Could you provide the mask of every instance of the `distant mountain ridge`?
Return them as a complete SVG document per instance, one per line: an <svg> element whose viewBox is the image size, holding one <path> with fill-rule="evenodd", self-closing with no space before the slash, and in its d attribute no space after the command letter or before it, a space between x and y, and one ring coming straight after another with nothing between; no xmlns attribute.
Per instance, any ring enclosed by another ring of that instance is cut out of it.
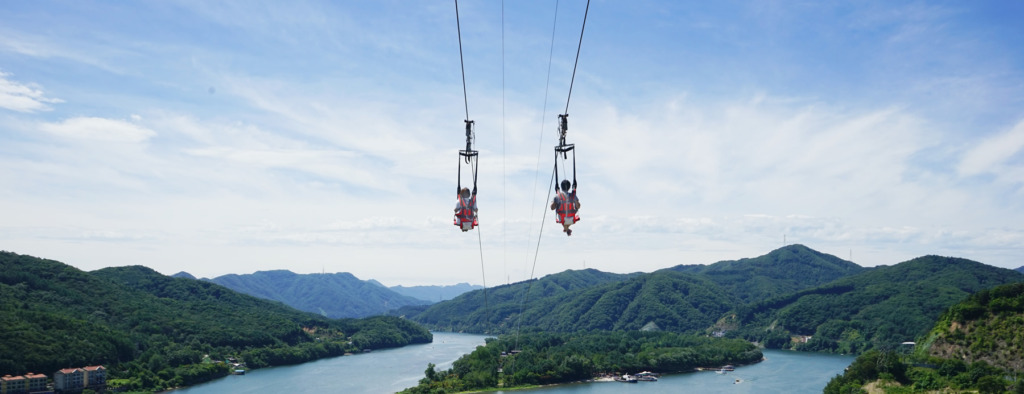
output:
<svg viewBox="0 0 1024 394"><path fill-rule="evenodd" d="M1021 266L1014 270L1022 273L1024 273L1024 266Z"/></svg>
<svg viewBox="0 0 1024 394"><path fill-rule="evenodd" d="M330 318L361 317L383 315L389 310L406 306L425 305L431 302L400 294L375 282L362 281L349 273L315 274L298 274L285 270L273 270L271 271L259 271L252 274L229 274L210 279L204 279L243 293L266 299L278 301L300 310L322 314Z"/></svg>
<svg viewBox="0 0 1024 394"><path fill-rule="evenodd" d="M484 288L478 285L471 285L465 282L453 285L439 286L415 286L405 287L400 285L389 287L392 290L400 294L408 296L433 303L452 299L466 292Z"/></svg>

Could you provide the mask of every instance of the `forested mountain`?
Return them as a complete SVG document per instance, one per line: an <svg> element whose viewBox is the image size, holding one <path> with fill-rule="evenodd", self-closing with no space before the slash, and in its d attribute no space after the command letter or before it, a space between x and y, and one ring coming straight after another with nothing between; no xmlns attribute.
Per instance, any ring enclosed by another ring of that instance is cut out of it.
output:
<svg viewBox="0 0 1024 394"><path fill-rule="evenodd" d="M890 353L872 351L859 356L845 373L831 379L824 393L837 393L859 392L865 385L870 384L887 392L959 392L1002 393L1007 391L1024 393L1024 378L1019 375L1024 369L1024 303L1024 283L1015 283L979 291L944 312L929 334L918 339L914 354L906 356Z"/></svg>
<svg viewBox="0 0 1024 394"><path fill-rule="evenodd" d="M1015 270L1018 272L1024 273L1024 266L1020 266L1022 267L1019 267Z"/></svg>
<svg viewBox="0 0 1024 394"><path fill-rule="evenodd" d="M637 330L644 328L680 332L692 332L702 330L712 325L723 314L732 308L735 301L713 283L699 276L675 272L663 272L639 276L623 281L606 284L574 292L569 300L560 300L549 297L538 301L523 313L524 325L547 331Z"/></svg>
<svg viewBox="0 0 1024 394"><path fill-rule="evenodd" d="M197 279L197 278L187 272L182 271L172 275L170 276L176 278Z"/></svg>
<svg viewBox="0 0 1024 394"><path fill-rule="evenodd" d="M443 286L413 286L409 287L399 286L388 287L397 293L433 303L452 299L464 293L475 290L482 289L482 286L476 285L471 285L468 283L459 283L459 284Z"/></svg>
<svg viewBox="0 0 1024 394"><path fill-rule="evenodd" d="M529 281L487 290L489 299L485 300L482 291L474 291L450 301L437 304L420 313L412 308L402 311L414 320L435 328L485 332L506 332L518 324L525 327L554 331L638 329L642 328L689 332L708 330L727 312L745 304L747 300L758 300L770 294L788 294L796 290L809 288L865 269L854 264L800 245L791 245L757 258L721 262L710 265L683 265L647 274L616 275L593 270L565 272L540 279L530 293L519 320L523 295L529 286ZM566 282L585 273L596 280L575 280L572 286L552 286L557 291L550 291L548 283Z"/></svg>
<svg viewBox="0 0 1024 394"><path fill-rule="evenodd" d="M791 335L814 336L809 342L797 345L798 349L831 351L843 353L858 353L870 348L890 347L905 341L911 341L927 332L945 309L975 292L1002 284L1024 281L1024 274L964 259L934 256L925 256L892 266L882 266L811 289L804 290L787 296L768 300L739 309L739 323L743 328L729 335L741 335L753 340L760 340L770 347L789 347Z"/></svg>
<svg viewBox="0 0 1024 394"><path fill-rule="evenodd" d="M280 301L287 305L303 311L319 313L331 318L360 317L385 314L388 310L411 305L425 305L431 302L400 294L375 282L363 281L348 273L318 274L296 274L286 270L273 270L241 275L231 274L210 279L210 281L240 292L265 299Z"/></svg>
<svg viewBox="0 0 1024 394"><path fill-rule="evenodd" d="M411 319L436 329L477 332L507 332L518 323L518 316L524 295L529 294L527 315L539 315L550 314L550 310L542 311L535 309L540 305L553 305L569 299L581 290L609 283L619 282L639 274L621 274L607 273L592 269L570 270L546 276L540 279L499 286L465 293L451 300L435 304L425 308L403 308L393 313L403 314ZM526 326L533 323L525 321Z"/></svg>
<svg viewBox="0 0 1024 394"><path fill-rule="evenodd" d="M647 274L616 275L592 271L568 271L531 282L524 282L471 293L426 308L401 310L401 314L435 329L499 333L521 328L554 331L659 329L680 332L710 332L757 341L769 347L853 353L913 340L928 331L942 311L975 291L1024 279L1021 273L964 259L928 256L889 266L866 268L800 245L791 245L757 258L721 262L705 266L687 264ZM567 287L558 283L574 283Z"/></svg>
<svg viewBox="0 0 1024 394"><path fill-rule="evenodd" d="M819 252L802 245L796 244L777 249L763 256L732 261L723 261L708 265L682 265L666 269L671 271L685 272L703 275L744 304L787 295L797 291L825 284L840 278L864 271L865 268L832 255Z"/></svg>
<svg viewBox="0 0 1024 394"><path fill-rule="evenodd" d="M29 371L50 373L64 367L103 364L110 370L109 384L132 390L151 390L191 384L228 374L225 364L199 364L203 355L222 360L230 356L241 358L250 367L291 364L368 348L391 347L430 341L431 334L413 322L391 317L333 320L293 309L282 304L242 294L212 283L182 278L171 278L141 266L104 269L89 273L59 262L0 251L0 373L21 374Z"/></svg>

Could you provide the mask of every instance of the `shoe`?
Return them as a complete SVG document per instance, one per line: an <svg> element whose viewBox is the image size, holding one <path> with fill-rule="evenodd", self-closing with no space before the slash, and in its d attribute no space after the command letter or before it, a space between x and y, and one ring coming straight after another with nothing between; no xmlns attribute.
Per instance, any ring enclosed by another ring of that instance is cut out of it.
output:
<svg viewBox="0 0 1024 394"><path fill-rule="evenodd" d="M570 235L571 237L572 231L571 229L568 229L565 231L569 237Z"/></svg>

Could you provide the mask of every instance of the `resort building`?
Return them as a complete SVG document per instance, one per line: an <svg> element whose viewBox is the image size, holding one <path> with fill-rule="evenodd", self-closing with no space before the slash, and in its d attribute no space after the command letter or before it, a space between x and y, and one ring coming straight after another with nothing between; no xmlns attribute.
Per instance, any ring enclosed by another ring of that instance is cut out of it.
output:
<svg viewBox="0 0 1024 394"><path fill-rule="evenodd" d="M69 368L58 371L54 374L54 390L58 392L63 391L75 391L90 387L98 387L106 385L106 368L102 366L88 366L83 368Z"/></svg>
<svg viewBox="0 0 1024 394"><path fill-rule="evenodd" d="M68 368L57 371L54 375L54 391L70 391L83 389L85 387L84 372L81 368Z"/></svg>
<svg viewBox="0 0 1024 394"><path fill-rule="evenodd" d="M86 386L89 387L101 386L106 385L106 369L101 365L99 366L88 366L83 368L84 374L83 378Z"/></svg>
<svg viewBox="0 0 1024 394"><path fill-rule="evenodd" d="M48 379L46 375L32 372L22 376L16 376L6 375L0 379L0 394L15 394L71 391L69 392L78 392L86 388L99 388L106 385L106 368L102 366L89 366L82 368L69 368L58 371L54 374L53 391L48 388Z"/></svg>
<svg viewBox="0 0 1024 394"><path fill-rule="evenodd" d="M35 373L30 373L24 375L27 382L27 389L29 393L38 392L42 392L47 390L47 376L43 374Z"/></svg>
<svg viewBox="0 0 1024 394"><path fill-rule="evenodd" d="M0 393L4 394L13 393L27 393L27 379L23 376L15 376L7 375L0 378Z"/></svg>

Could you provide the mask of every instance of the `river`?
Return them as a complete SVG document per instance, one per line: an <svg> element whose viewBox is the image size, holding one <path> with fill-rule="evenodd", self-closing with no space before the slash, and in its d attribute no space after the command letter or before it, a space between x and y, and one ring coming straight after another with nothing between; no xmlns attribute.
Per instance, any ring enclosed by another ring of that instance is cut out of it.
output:
<svg viewBox="0 0 1024 394"><path fill-rule="evenodd" d="M175 394L252 393L392 393L415 385L423 378L427 363L434 363L438 370L448 369L457 358L484 343L485 336L468 334L434 333L433 343L376 351L369 353L325 359L298 365L258 369L241 376L230 376L211 382L175 391ZM698 372L664 376L657 382L644 382L633 384L611 382L570 384L548 387L515 393L560 394L567 393L681 393L820 393L829 380L852 362L854 357L771 350L765 350L766 360L757 364L737 367L735 371L725 374Z"/></svg>

